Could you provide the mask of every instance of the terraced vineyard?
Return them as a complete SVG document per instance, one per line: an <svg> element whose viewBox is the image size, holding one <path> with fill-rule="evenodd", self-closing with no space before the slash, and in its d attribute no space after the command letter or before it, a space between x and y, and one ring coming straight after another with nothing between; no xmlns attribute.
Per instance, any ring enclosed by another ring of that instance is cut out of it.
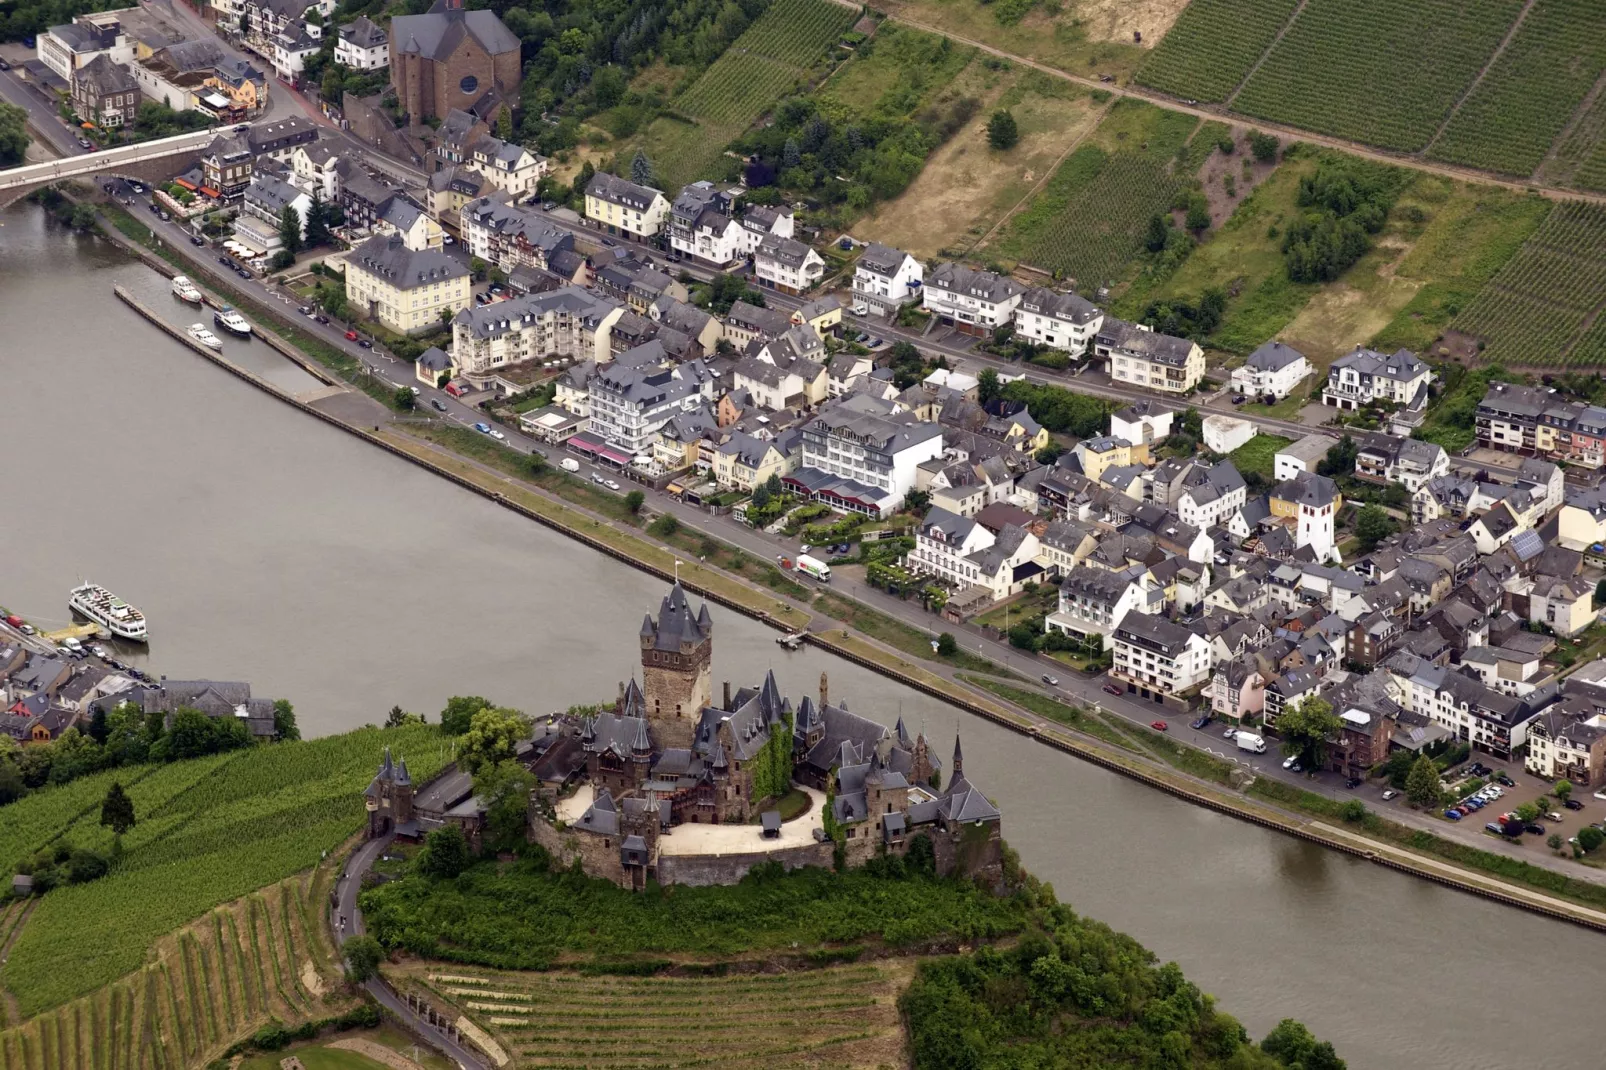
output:
<svg viewBox="0 0 1606 1070"><path fill-rule="evenodd" d="M1505 267L1483 288L1451 327L1485 340L1484 360L1531 366L1573 366L1606 363L1606 249L1606 206L1568 202L1557 206Z"/></svg>
<svg viewBox="0 0 1606 1070"><path fill-rule="evenodd" d="M1347 0L1310 0L1233 103L1241 113L1401 151L1417 151L1425 147L1481 67L1488 62L1523 5L1523 0L1379 0L1362 4Z"/></svg>
<svg viewBox="0 0 1606 1070"><path fill-rule="evenodd" d="M148 769L129 788L140 821L124 838L124 855L106 877L91 883L58 888L40 900L13 948L2 977L26 1016L53 1008L139 969L158 940L213 908L306 869L359 830L362 818L361 790L371 776L386 743L405 756L418 782L433 776L448 758L436 729L412 726L384 731L370 729L308 742L280 744ZM4 808L0 823L32 831L6 841L14 856L28 853L61 834L68 843L105 845L106 833L98 826L98 805L107 785L97 779L37 793ZM125 786L134 770L123 769Z"/></svg>
<svg viewBox="0 0 1606 1070"><path fill-rule="evenodd" d="M1192 0L1136 73L1136 82L1180 97L1212 102L1226 101L1268 47L1299 4L1297 0Z"/></svg>
<svg viewBox="0 0 1606 1070"><path fill-rule="evenodd" d="M757 53L726 54L679 98L678 107L689 114L721 124L743 124L756 118L760 102L773 103L789 93L802 76L798 69Z"/></svg>
<svg viewBox="0 0 1606 1070"><path fill-rule="evenodd" d="M449 1000L493 1034L518 1067L585 1067L601 1070L646 1067L768 1068L904 1065L902 1030L896 1006L897 995L911 977L912 963L890 959L873 964L830 967L812 971L708 977L608 977L562 972L524 973L437 967L417 978L433 992L432 1001Z"/></svg>
<svg viewBox="0 0 1606 1070"><path fill-rule="evenodd" d="M1556 148L1554 156L1541 165L1537 177L1556 184L1606 192L1606 92L1602 92L1584 111Z"/></svg>
<svg viewBox="0 0 1606 1070"><path fill-rule="evenodd" d="M1606 5L1597 0L1536 0L1520 29L1429 151L1433 158L1518 175L1530 175L1541 162L1555 139L1606 66Z"/></svg>
<svg viewBox="0 0 1606 1070"><path fill-rule="evenodd" d="M324 995L339 975L335 957L319 917L319 906L327 892L327 869L275 884L216 910L160 941L152 961L129 975L0 1034L0 1070L174 1070L205 1065L236 1040L273 1018L288 1024L331 1015L343 1009Z"/></svg>

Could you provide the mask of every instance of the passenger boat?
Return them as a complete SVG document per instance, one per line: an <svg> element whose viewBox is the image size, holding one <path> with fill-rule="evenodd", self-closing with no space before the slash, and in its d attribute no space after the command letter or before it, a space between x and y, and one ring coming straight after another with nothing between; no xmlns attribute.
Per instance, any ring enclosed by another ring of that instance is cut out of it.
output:
<svg viewBox="0 0 1606 1070"><path fill-rule="evenodd" d="M225 330L240 336L250 336L252 332L251 324L237 311L230 306L225 305L214 313L214 322Z"/></svg>
<svg viewBox="0 0 1606 1070"><path fill-rule="evenodd" d="M193 339L206 347L217 350L222 348L221 340L201 323L196 323L191 325L186 329L186 333Z"/></svg>
<svg viewBox="0 0 1606 1070"><path fill-rule="evenodd" d="M183 301L193 304L201 304L203 300L202 294L186 276L178 275L172 281L172 293Z"/></svg>
<svg viewBox="0 0 1606 1070"><path fill-rule="evenodd" d="M139 610L98 584L84 583L72 589L69 601L70 608L121 639L139 642L147 641L148 633L146 619Z"/></svg>

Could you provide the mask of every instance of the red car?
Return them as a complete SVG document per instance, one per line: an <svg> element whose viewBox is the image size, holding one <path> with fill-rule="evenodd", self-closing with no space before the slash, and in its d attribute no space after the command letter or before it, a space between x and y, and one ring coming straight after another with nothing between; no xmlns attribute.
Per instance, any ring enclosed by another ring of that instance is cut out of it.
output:
<svg viewBox="0 0 1606 1070"><path fill-rule="evenodd" d="M14 628L20 627L24 623L23 619L15 615L7 615L4 619L7 624Z"/></svg>
<svg viewBox="0 0 1606 1070"><path fill-rule="evenodd" d="M358 333L354 330L348 330L345 334L345 338L348 340L354 341L358 340Z"/></svg>
<svg viewBox="0 0 1606 1070"><path fill-rule="evenodd" d="M1103 686L1102 690L1109 694L1117 696L1121 695L1121 689L1115 685L1107 683Z"/></svg>
<svg viewBox="0 0 1606 1070"><path fill-rule="evenodd" d="M1166 721L1158 721L1151 722L1151 728L1161 732L1169 730Z"/></svg>

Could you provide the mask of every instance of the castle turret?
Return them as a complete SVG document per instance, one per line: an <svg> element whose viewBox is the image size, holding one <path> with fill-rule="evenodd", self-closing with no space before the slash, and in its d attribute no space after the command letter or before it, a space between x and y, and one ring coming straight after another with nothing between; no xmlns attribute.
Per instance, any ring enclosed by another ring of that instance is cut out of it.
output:
<svg viewBox="0 0 1606 1070"><path fill-rule="evenodd" d="M953 783L963 780L963 763L961 745L959 734L956 732L950 779L950 791Z"/></svg>
<svg viewBox="0 0 1606 1070"><path fill-rule="evenodd" d="M640 635L643 668L642 685L644 712L660 745L666 748L689 748L702 710L712 704L711 663L713 624L705 604L694 614L682 586L677 582L662 602L656 622L649 614L644 620Z"/></svg>

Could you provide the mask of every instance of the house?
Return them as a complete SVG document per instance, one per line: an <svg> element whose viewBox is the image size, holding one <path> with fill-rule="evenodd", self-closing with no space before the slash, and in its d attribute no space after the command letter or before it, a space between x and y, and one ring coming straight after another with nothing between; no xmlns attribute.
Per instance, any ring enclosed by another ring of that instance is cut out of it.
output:
<svg viewBox="0 0 1606 1070"><path fill-rule="evenodd" d="M114 62L107 53L99 53L87 63L73 71L71 83L74 111L81 117L107 128L115 128L134 124L142 98L138 83L127 67Z"/></svg>
<svg viewBox="0 0 1606 1070"><path fill-rule="evenodd" d="M350 23L339 25L334 54L336 62L356 70L377 70L387 67L389 63L388 33L363 14Z"/></svg>
<svg viewBox="0 0 1606 1070"><path fill-rule="evenodd" d="M1299 489L1294 499L1295 511L1295 548L1309 547L1318 564L1339 559L1335 543L1336 515L1342 503L1335 483L1327 477L1307 473L1294 480Z"/></svg>
<svg viewBox="0 0 1606 1070"><path fill-rule="evenodd" d="M1449 458L1444 449L1436 444L1415 439L1393 437L1370 441L1357 450L1355 477L1376 483L1398 483L1414 494L1431 481L1449 473Z"/></svg>
<svg viewBox="0 0 1606 1070"><path fill-rule="evenodd" d="M203 192L227 201L239 200L250 184L254 174L255 155L241 134L218 136L204 152L201 158Z"/></svg>
<svg viewBox="0 0 1606 1070"><path fill-rule="evenodd" d="M1252 352L1243 365L1233 370L1230 383L1237 392L1253 397L1269 396L1278 399L1286 398L1313 369L1304 354L1280 342L1268 340Z"/></svg>
<svg viewBox="0 0 1606 1070"><path fill-rule="evenodd" d="M1425 392L1433 377L1428 365L1410 351L1402 349L1390 356L1357 346L1356 350L1335 360L1329 367L1328 380L1323 392L1323 404L1353 411L1374 403L1389 405L1412 405Z"/></svg>
<svg viewBox="0 0 1606 1070"><path fill-rule="evenodd" d="M396 236L375 235L346 255L346 295L349 305L367 318L374 319L395 332L410 333L434 328L471 304L469 267L434 249L414 250Z"/></svg>
<svg viewBox="0 0 1606 1070"><path fill-rule="evenodd" d="M909 253L877 243L870 243L862 251L856 264L852 286L855 305L864 305L864 313L883 317L895 315L902 306L919 298L924 268L922 264Z"/></svg>
<svg viewBox="0 0 1606 1070"><path fill-rule="evenodd" d="M737 433L714 451L712 473L716 482L723 488L748 492L765 483L773 476L779 477L787 473L788 458L773 441L762 440L746 434Z"/></svg>
<svg viewBox="0 0 1606 1070"><path fill-rule="evenodd" d="M812 247L792 239L771 235L762 240L754 256L755 276L760 285L792 295L802 294L818 283L824 274L824 260Z"/></svg>
<svg viewBox="0 0 1606 1070"><path fill-rule="evenodd" d="M266 52L273 64L275 74L282 80L294 85L299 84L307 59L318 52L322 46L320 26L298 19L292 21L271 38Z"/></svg>
<svg viewBox="0 0 1606 1070"><path fill-rule="evenodd" d="M1175 394L1183 394L1192 390L1204 376L1205 362L1202 349L1193 341L1161 334L1141 325L1130 323L1106 316L1094 338L1095 355L1109 360L1108 370L1112 380Z"/></svg>
<svg viewBox="0 0 1606 1070"><path fill-rule="evenodd" d="M268 156L280 162L288 162L296 147L318 141L319 129L311 120L299 115L293 115L287 118L253 125L244 133L251 152L258 156ZM262 76L246 72L242 75L248 81Z"/></svg>
<svg viewBox="0 0 1606 1070"><path fill-rule="evenodd" d="M437 347L431 346L415 359L415 378L425 385L438 388L448 382L457 375L458 370L450 355Z"/></svg>
<svg viewBox="0 0 1606 1070"><path fill-rule="evenodd" d="M807 326L823 340L827 335L835 335L839 332L842 319L842 304L834 295L827 295L804 303L792 313L791 318L795 326Z"/></svg>
<svg viewBox="0 0 1606 1070"><path fill-rule="evenodd" d="M1049 346L1077 357L1087 352L1092 341L1102 327L1104 312L1075 293L1062 293L1036 286L1023 292L1015 313L1016 336L1034 344Z"/></svg>
<svg viewBox="0 0 1606 1070"><path fill-rule="evenodd" d="M1475 425L1480 446L1547 457L1592 469L1601 468L1606 450L1606 409L1578 402L1566 402L1553 390L1492 381L1475 414Z"/></svg>
<svg viewBox="0 0 1606 1070"><path fill-rule="evenodd" d="M1529 529L1506 502L1500 500L1474 520L1467 530L1474 539L1480 554L1488 555L1510 542L1518 533Z"/></svg>
<svg viewBox="0 0 1606 1070"><path fill-rule="evenodd" d="M78 70L103 56L115 62L121 57L124 63L132 59L132 50L121 23L114 17L81 16L69 23L49 27L35 37L37 58L67 86L72 87Z"/></svg>
<svg viewBox="0 0 1606 1070"><path fill-rule="evenodd" d="M1151 614L1163 612L1165 605L1164 590L1150 578L1142 565L1118 572L1085 566L1077 566L1063 573L1059 587L1057 610L1045 619L1045 629L1087 639L1094 635L1107 637L1133 612Z"/></svg>
<svg viewBox="0 0 1606 1070"><path fill-rule="evenodd" d="M1209 692L1210 710L1218 717L1231 718L1237 723L1264 710L1266 681L1252 655L1233 659L1225 659L1218 662L1213 670Z"/></svg>
<svg viewBox="0 0 1606 1070"><path fill-rule="evenodd" d="M390 20L389 61L392 83L402 110L419 122L426 117L445 117L453 108L471 112L489 122L499 111L519 100L522 77L520 41L492 10L465 10L462 0L437 0L427 13L416 15L397 15Z"/></svg>
<svg viewBox="0 0 1606 1070"><path fill-rule="evenodd" d="M479 139L472 146L467 164L487 179L494 188L516 201L534 195L541 178L551 169L547 158L531 152L517 143L487 136Z"/></svg>
<svg viewBox="0 0 1606 1070"><path fill-rule="evenodd" d="M1569 639L1594 622L1595 614L1593 602L1594 586L1581 576L1563 577L1539 574L1534 576L1528 591L1528 620L1534 623L1543 624L1558 636Z"/></svg>
<svg viewBox="0 0 1606 1070"><path fill-rule="evenodd" d="M159 683L129 690L102 701L117 704L132 702L140 707L147 716L154 714L164 715L167 727L171 727L173 715L181 708L195 709L213 719L232 718L245 722L254 738L261 739L272 738L276 732L272 700L252 696L250 684L244 682L201 680L169 680L164 678Z"/></svg>
<svg viewBox="0 0 1606 1070"><path fill-rule="evenodd" d="M731 192L720 188L708 181L704 180L684 186L669 207L668 228L670 248L679 254L722 269L746 257L746 231L733 216L735 197Z"/></svg>
<svg viewBox="0 0 1606 1070"><path fill-rule="evenodd" d="M284 248L280 231L282 216L286 208L295 211L301 238L305 239L307 219L312 205L312 197L287 181L264 173L256 173L244 193L241 213L235 218L233 230L235 240L252 248L260 255L272 258Z"/></svg>
<svg viewBox="0 0 1606 1070"><path fill-rule="evenodd" d="M623 235L642 240L656 236L663 229L671 207L661 191L640 185L604 172L597 172L585 190L585 215L613 235Z"/></svg>
<svg viewBox="0 0 1606 1070"><path fill-rule="evenodd" d="M1212 414L1203 419L1201 428L1204 447L1213 453L1228 454L1249 442L1256 434L1256 428L1253 423L1223 414Z"/></svg>
<svg viewBox="0 0 1606 1070"><path fill-rule="evenodd" d="M943 262L935 269L925 283L922 292L923 307L938 317L940 321L966 334L985 336L1000 327L1012 324L1025 288L1010 278L985 271L977 271L952 262Z"/></svg>
<svg viewBox="0 0 1606 1070"><path fill-rule="evenodd" d="M581 362L560 376L555 402L579 415L589 416L589 379L598 365L611 359L610 330L624 311L619 304L573 285L552 289L460 311L452 321L454 362L469 380L488 379L504 367L530 361L560 358Z"/></svg>
<svg viewBox="0 0 1606 1070"><path fill-rule="evenodd" d="M1343 703L1342 712L1338 713L1340 728L1337 738L1332 740L1326 754L1329 770L1351 778L1367 779L1372 769L1387 758L1394 733L1398 727L1398 717L1387 712L1379 712Z"/></svg>
<svg viewBox="0 0 1606 1070"><path fill-rule="evenodd" d="M1113 652L1112 678L1125 684L1126 693L1159 702L1178 698L1206 683L1210 676L1210 643L1200 635L1161 616L1142 613L1128 613L1109 635L1109 645Z"/></svg>
<svg viewBox="0 0 1606 1070"><path fill-rule="evenodd" d="M546 270L557 252L574 249L574 238L570 231L558 227L542 214L510 205L499 199L483 196L462 204L458 214L460 236L470 254L509 272L525 266Z"/></svg>
<svg viewBox="0 0 1606 1070"><path fill-rule="evenodd" d="M1040 547L1036 536L1020 525L1008 524L998 532L992 545L973 554L970 559L976 566L977 577L975 583L990 592L994 601L1005 599L1021 592L1027 583L1039 582L1046 570L1038 562Z"/></svg>
<svg viewBox="0 0 1606 1070"><path fill-rule="evenodd" d="M444 231L436 220L431 217L421 205L405 192L395 191L379 205L371 225L375 235L399 237L409 250L420 252L429 250L440 251L444 246Z"/></svg>
<svg viewBox="0 0 1606 1070"><path fill-rule="evenodd" d="M1183 523L1200 529L1222 525L1246 503L1247 489L1243 478L1231 461L1225 460L1213 465L1197 461L1191 464L1181 480L1175 503L1177 514Z"/></svg>
<svg viewBox="0 0 1606 1070"><path fill-rule="evenodd" d="M353 164L343 166L339 202L347 227L359 230L373 227L381 211L400 191L381 181Z"/></svg>
<svg viewBox="0 0 1606 1070"><path fill-rule="evenodd" d="M1338 445L1338 440L1325 435L1316 434L1306 436L1277 451L1274 456L1274 480L1279 483L1293 479L1302 472L1314 473L1332 448Z"/></svg>
<svg viewBox="0 0 1606 1070"><path fill-rule="evenodd" d="M752 340L774 338L786 333L792 326L790 315L783 311L749 304L738 299L731 307L724 319L723 333L725 338L739 349L744 349Z"/></svg>
<svg viewBox="0 0 1606 1070"><path fill-rule="evenodd" d="M932 506L916 531L916 545L908 559L909 566L914 572L941 577L961 589L978 581L977 566L970 555L990 547L996 541L993 533L970 518L958 515L938 506Z"/></svg>
<svg viewBox="0 0 1606 1070"><path fill-rule="evenodd" d="M1527 490L1534 496L1533 523L1557 510L1565 503L1565 486L1564 475L1559 465L1536 458L1526 458L1520 463L1514 485L1518 488Z"/></svg>
<svg viewBox="0 0 1606 1070"><path fill-rule="evenodd" d="M650 455L658 431L674 414L700 407L713 398L714 377L700 361L670 366L659 342L650 342L633 352L600 366L590 382L589 431L629 457Z"/></svg>
<svg viewBox="0 0 1606 1070"><path fill-rule="evenodd" d="M888 407L863 396L852 396L827 406L803 427L803 450L800 468L786 479L793 489L813 500L822 501L846 511L857 511L880 519L894 511L914 488L919 464L942 454L943 440L941 427L892 415Z"/></svg>
<svg viewBox="0 0 1606 1070"><path fill-rule="evenodd" d="M1606 492L1580 489L1569 492L1559 513L1557 543L1566 548L1582 551L1606 543Z"/></svg>
<svg viewBox="0 0 1606 1070"><path fill-rule="evenodd" d="M827 395L826 366L809 357L799 356L790 346L777 344L788 336L782 336L782 340L766 343L755 340L750 346L751 355L744 358L735 366L732 383L735 389L747 391L757 405L771 411L777 411L784 408L803 408L823 402Z"/></svg>
<svg viewBox="0 0 1606 1070"><path fill-rule="evenodd" d="M1158 402L1145 399L1117 411L1110 417L1110 436L1128 441L1135 447L1153 447L1171 435L1174 416L1173 410Z"/></svg>
<svg viewBox="0 0 1606 1070"><path fill-rule="evenodd" d="M342 159L332 142L316 142L306 145L298 145L293 151L290 158L291 175L290 181L322 202L332 205L338 203L342 178Z"/></svg>
<svg viewBox="0 0 1606 1070"><path fill-rule="evenodd" d="M1559 702L1545 709L1528 726L1524 767L1530 773L1548 782L1566 779L1579 789L1593 788L1602 783L1606 768L1606 710L1597 688L1574 688L1569 682L1568 691Z"/></svg>

